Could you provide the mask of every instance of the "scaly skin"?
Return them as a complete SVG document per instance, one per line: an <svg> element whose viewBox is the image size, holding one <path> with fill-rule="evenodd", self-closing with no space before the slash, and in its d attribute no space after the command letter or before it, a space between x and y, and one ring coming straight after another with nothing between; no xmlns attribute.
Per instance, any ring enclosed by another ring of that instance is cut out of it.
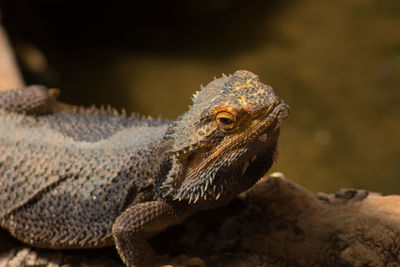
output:
<svg viewBox="0 0 400 267"><path fill-rule="evenodd" d="M166 121L119 114L111 109L82 109L56 112L53 108L58 91L47 91L42 87L32 86L18 92L0 92L0 225L9 230L11 234L25 243L44 248L95 248L114 244L126 266L152 266L154 259L153 252L146 240L149 236L183 220L197 210L221 206L252 186L272 165L275 155L280 127L288 117L289 109L274 93L271 87L263 84L255 74L247 71L237 71L231 76L224 76L211 82L193 97L193 106L175 121Z"/></svg>

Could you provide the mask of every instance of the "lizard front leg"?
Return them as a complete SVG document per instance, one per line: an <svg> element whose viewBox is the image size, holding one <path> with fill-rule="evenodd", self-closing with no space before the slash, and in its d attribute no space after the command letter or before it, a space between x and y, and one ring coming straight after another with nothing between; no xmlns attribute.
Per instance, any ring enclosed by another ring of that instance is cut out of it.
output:
<svg viewBox="0 0 400 267"><path fill-rule="evenodd" d="M162 201L151 201L130 206L117 218L113 225L112 230L115 244L120 256L126 265L130 267L135 267L152 266L154 263L155 253L145 239L153 234L164 229L169 226L177 223L184 217L186 209L183 207L178 207Z"/></svg>
<svg viewBox="0 0 400 267"><path fill-rule="evenodd" d="M11 90L0 92L0 108L9 111L19 113L23 113L31 115L38 115L47 113L51 113L55 107L57 97L60 93L58 89L52 89L48 90L43 86L36 85L32 85L20 90Z"/></svg>

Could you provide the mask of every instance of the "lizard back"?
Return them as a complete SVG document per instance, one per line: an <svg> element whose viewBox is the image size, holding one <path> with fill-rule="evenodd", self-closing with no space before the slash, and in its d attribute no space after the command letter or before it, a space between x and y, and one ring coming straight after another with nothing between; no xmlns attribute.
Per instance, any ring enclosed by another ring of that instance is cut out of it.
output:
<svg viewBox="0 0 400 267"><path fill-rule="evenodd" d="M74 111L63 112L35 117L12 113L0 110L0 219L12 232L13 222L17 225L18 221L29 222L32 236L39 236L43 228L43 220L47 224L47 234L51 234L48 230L64 228L69 231L54 231L54 235L60 232L69 236L53 236L45 239L65 239L72 244L89 237L81 234L74 237L78 240L72 242L67 238L74 235L72 228L76 228L76 233L95 233L109 238L113 220L123 209L129 196L137 201L153 197L147 193L154 191L142 189L153 185L152 180L156 174L159 162L151 159L150 155L156 152L168 125L167 121L128 117L111 110L79 109ZM93 238L97 243L101 238ZM142 192L143 196L136 196ZM103 225L106 221L110 225ZM101 221L101 225L95 224ZM87 231L81 230L86 227Z"/></svg>

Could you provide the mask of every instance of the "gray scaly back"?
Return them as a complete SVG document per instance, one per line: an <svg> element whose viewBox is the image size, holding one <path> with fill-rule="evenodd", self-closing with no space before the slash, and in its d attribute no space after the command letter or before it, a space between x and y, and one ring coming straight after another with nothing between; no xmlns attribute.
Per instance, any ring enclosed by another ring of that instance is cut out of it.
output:
<svg viewBox="0 0 400 267"><path fill-rule="evenodd" d="M160 162L150 158L154 146L160 143L167 128L167 121L147 119L122 115L111 109L90 109L78 108L73 111L69 111L35 117L0 110L0 219L6 220L11 217L24 216L31 226L30 232L32 236L39 236L43 229L42 216L49 216L46 223L51 223L46 230L54 228L52 242L55 243L81 232L82 228L87 228L85 232L99 234L103 238L92 238L92 240L100 240L110 238L112 221L123 211L128 194L138 195L142 189L153 185L150 177L144 178L144 174L154 176ZM96 221L109 223L109 227L97 226L101 229L110 229L106 232L96 230ZM85 240L81 233L72 243ZM64 229L68 236L59 235L59 228ZM25 212L17 212L19 216L15 214L20 208ZM53 216L58 216L53 220L49 218Z"/></svg>

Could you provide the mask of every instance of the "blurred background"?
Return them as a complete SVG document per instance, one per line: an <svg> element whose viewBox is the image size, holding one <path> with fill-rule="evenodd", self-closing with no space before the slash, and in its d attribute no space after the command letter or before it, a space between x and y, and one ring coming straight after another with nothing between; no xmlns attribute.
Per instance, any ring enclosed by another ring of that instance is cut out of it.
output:
<svg viewBox="0 0 400 267"><path fill-rule="evenodd" d="M384 193L400 193L400 0L341 0L331 1L309 0L260 0L148 1L126 4L114 1L78 1L70 0L0 1L1 19L8 33L27 84L38 83L62 89L61 101L88 106L92 104L110 104L116 107L171 119L186 111L193 93L208 82L224 73L229 74L238 69L247 69L259 75L264 82L272 86L280 97L291 106L291 117L283 128L280 143L280 156L273 170L283 172L291 179L313 191L333 192L344 187L363 188Z"/></svg>

